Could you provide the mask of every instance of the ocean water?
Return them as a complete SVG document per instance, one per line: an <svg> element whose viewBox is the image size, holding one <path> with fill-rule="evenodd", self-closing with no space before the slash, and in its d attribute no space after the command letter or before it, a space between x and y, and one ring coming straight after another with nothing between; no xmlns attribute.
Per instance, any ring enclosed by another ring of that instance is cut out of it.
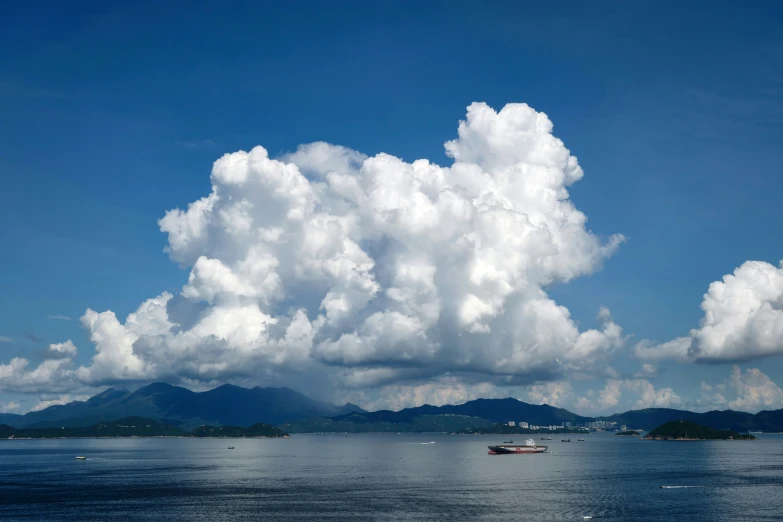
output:
<svg viewBox="0 0 783 522"><path fill-rule="evenodd" d="M586 436L586 442L561 443L557 434L549 444L550 454L496 456L487 454L487 444L502 442L503 436L395 435L298 435L288 439L111 439L0 441L0 521L90 521L123 520L157 521L314 520L533 520L540 521L603 520L696 521L783 520L783 437L771 434L756 442L655 442L598 433ZM73 459L77 455L87 456L85 462Z"/></svg>

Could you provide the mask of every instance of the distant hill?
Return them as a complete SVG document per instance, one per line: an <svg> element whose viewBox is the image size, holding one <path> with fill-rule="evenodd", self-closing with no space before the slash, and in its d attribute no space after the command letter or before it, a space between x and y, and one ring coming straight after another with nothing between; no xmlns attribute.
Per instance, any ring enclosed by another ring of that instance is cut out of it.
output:
<svg viewBox="0 0 783 522"><path fill-rule="evenodd" d="M606 417L600 417L599 420L611 421L626 425L630 428L650 429L673 420L685 420L716 429L726 429L741 432L746 432L750 430L758 430L770 432L778 432L783 431L783 410L765 411L754 414L730 410L699 413L682 410L659 408L649 408L640 410L634 410Z"/></svg>
<svg viewBox="0 0 783 522"><path fill-rule="evenodd" d="M280 427L292 433L319 432L402 432L419 431L460 432L472 429L481 430L491 429L497 423L520 422L527 422L534 425L561 425L566 421L574 424L588 422L592 419L575 414L566 410L546 405L533 405L511 398L505 399L477 399L461 405L434 406L428 405L406 409L396 412L385 410L373 412L354 413L318 419L310 419L286 424Z"/></svg>
<svg viewBox="0 0 783 522"><path fill-rule="evenodd" d="M651 440L752 440L756 439L752 435L739 433L731 430L718 430L689 421L681 420L668 422L656 428L645 435L644 439Z"/></svg>
<svg viewBox="0 0 783 522"><path fill-rule="evenodd" d="M103 422L87 427L38 428L20 429L5 425L0 425L0 439L21 438L83 438L94 437L98 438L133 437L280 437L286 436L283 432L273 426L261 423L248 427L227 426L213 427L202 426L190 431L151 419L136 417L129 417L109 422Z"/></svg>
<svg viewBox="0 0 783 522"><path fill-rule="evenodd" d="M0 425L12 425L16 423L22 416L22 415L6 413L0 413Z"/></svg>
<svg viewBox="0 0 783 522"><path fill-rule="evenodd" d="M283 424L278 427L289 433L358 433L379 432L390 433L413 432L436 432L449 433L460 432L470 429L480 429L492 426L492 422L481 418L462 415L445 414L437 415L421 415L407 418L403 421L397 422L373 418L372 414L362 413L354 413L330 418L315 418Z"/></svg>
<svg viewBox="0 0 783 522"><path fill-rule="evenodd" d="M263 423L258 423L248 427L228 426L201 426L188 433L187 436L194 437L200 437L221 438L225 437L238 438L261 437L276 438L288 435L276 427Z"/></svg>
<svg viewBox="0 0 783 522"><path fill-rule="evenodd" d="M64 405L51 406L46 409L7 419L3 423L19 428L34 428L91 426L95 424L132 416L162 420L188 428L201 425L250 426L260 422L275 425L316 416L331 416L364 410L354 405L337 406L316 400L287 388L244 388L227 384L205 392L194 392L184 388L162 383L153 383L132 392L111 388L85 401L77 401Z"/></svg>
<svg viewBox="0 0 783 522"><path fill-rule="evenodd" d="M561 408L531 404L511 398L499 399L477 399L463 404L438 406L426 405L395 411L384 410L368 412L353 404L338 406L313 399L288 388L244 388L226 384L205 392L197 392L164 383L153 383L133 391L111 388L85 401L77 401L22 415L0 414L0 423L16 428L85 427L132 416L159 420L188 429L203 425L248 427L260 423L278 426L291 433L320 432L388 432L421 431L457 432L492 429L492 425L524 422L539 426L562 425L569 421L573 426L599 420L609 421L635 429L650 429L673 420L685 420L716 429L728 429L739 432L753 430L783 432L783 410L765 411L753 414L728 410L699 413L676 409L656 408L629 411L605 417L584 417Z"/></svg>

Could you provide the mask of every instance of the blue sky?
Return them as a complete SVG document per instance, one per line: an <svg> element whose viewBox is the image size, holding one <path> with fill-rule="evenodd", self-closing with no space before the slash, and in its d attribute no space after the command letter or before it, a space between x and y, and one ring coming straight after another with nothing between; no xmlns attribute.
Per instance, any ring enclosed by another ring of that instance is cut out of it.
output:
<svg viewBox="0 0 783 522"><path fill-rule="evenodd" d="M751 259L777 265L783 256L780 238L783 180L780 171L783 130L783 8L776 2L557 2L547 6L506 2L353 2L227 3L130 1L126 2L16 2L2 7L0 71L0 171L3 311L0 324L0 364L20 355L37 365L49 344L71 339L80 350L75 363L88 365L93 354L88 331L77 321L87 308L114 311L121 319L164 289L177 295L189 276L163 253L167 240L156 222L168 211L208 195L211 163L224 154L262 144L273 158L315 140L342 145L371 156L384 152L410 162L421 157L448 166L442 143L452 139L468 105L477 100L499 110L507 103L524 102L552 119L555 134L579 160L586 177L569 189L573 203L588 216L588 228L603 239L620 232L628 239L595 273L546 290L569 310L581 329L595 328L598 307L606 306L629 339L610 364L628 376L639 370L632 346L641 338L661 342L687 335L705 315L699 307L708 286ZM701 380L718 384L729 377L734 360L708 364L660 363L654 387L672 387L684 400L696 400ZM783 382L783 364L776 356L740 361L740 369L759 368L775 382ZM25 395L9 386L0 397L32 406L47 390ZM578 392L601 388L603 376L573 382Z"/></svg>

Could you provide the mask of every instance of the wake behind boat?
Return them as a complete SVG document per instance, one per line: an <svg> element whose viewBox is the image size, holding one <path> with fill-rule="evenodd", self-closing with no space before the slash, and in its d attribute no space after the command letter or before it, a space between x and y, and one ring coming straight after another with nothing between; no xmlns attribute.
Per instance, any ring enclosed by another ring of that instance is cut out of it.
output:
<svg viewBox="0 0 783 522"><path fill-rule="evenodd" d="M492 446L488 446L490 455L511 454L543 453L547 450L547 446L540 446L535 443L533 439L527 439L524 445L517 445L505 444Z"/></svg>

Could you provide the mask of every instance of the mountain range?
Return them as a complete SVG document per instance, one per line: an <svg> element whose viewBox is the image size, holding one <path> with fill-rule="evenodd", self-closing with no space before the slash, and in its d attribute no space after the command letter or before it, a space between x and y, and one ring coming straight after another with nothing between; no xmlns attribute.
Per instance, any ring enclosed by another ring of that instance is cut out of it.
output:
<svg viewBox="0 0 783 522"><path fill-rule="evenodd" d="M384 410L369 412L351 403L339 406L313 399L288 388L244 388L227 384L201 393L164 383L153 383L133 391L111 388L85 401L76 401L63 405L57 405L22 415L0 414L0 423L18 428L84 427L133 416L161 420L187 429L202 425L247 427L260 422L277 426L290 433L313 432L331 432L462 431L468 429L486 429L496 424L527 422L538 426L561 425L568 421L574 425L603 420L638 429L650 429L673 420L687 420L712 428L746 432L750 430L783 432L783 410L764 411L754 414L729 410L701 413L665 408L641 409L597 418L581 416L564 409L546 405L533 405L512 398L498 399L478 399L459 405L432 406L427 405L395 411Z"/></svg>
<svg viewBox="0 0 783 522"><path fill-rule="evenodd" d="M134 391L110 388L86 401L76 401L63 405L57 405L22 415L0 415L0 424L6 424L17 428L84 427L132 416L162 420L185 427L204 425L250 426L259 422L275 425L312 417L334 416L352 412L365 412L360 407L350 404L339 406L315 400L288 388L244 388L228 384L203 392L194 392L185 388L158 382L145 386Z"/></svg>

